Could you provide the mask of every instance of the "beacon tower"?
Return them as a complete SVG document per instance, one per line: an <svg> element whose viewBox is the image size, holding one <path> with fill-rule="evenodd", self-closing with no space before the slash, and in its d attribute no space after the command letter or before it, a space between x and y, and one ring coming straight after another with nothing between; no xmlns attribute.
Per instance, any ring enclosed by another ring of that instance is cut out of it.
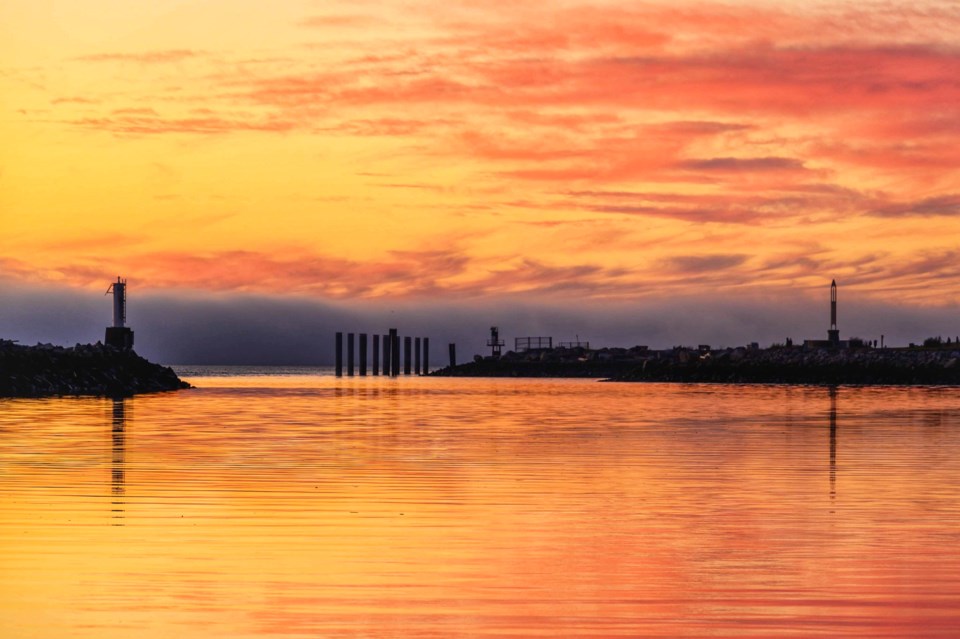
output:
<svg viewBox="0 0 960 639"><path fill-rule="evenodd" d="M499 328L495 326L490 328L491 336L486 345L492 348L491 355L494 359L499 359L501 356L502 348L504 345L504 341L499 338Z"/></svg>
<svg viewBox="0 0 960 639"><path fill-rule="evenodd" d="M830 303L830 328L828 331L828 340L832 345L839 346L839 331L837 328L837 286L834 279L831 284Z"/></svg>
<svg viewBox="0 0 960 639"><path fill-rule="evenodd" d="M112 283L104 295L113 294L113 325L106 328L104 344L125 350L133 349L134 333L130 328L125 326L126 318L126 281L118 276L117 281Z"/></svg>

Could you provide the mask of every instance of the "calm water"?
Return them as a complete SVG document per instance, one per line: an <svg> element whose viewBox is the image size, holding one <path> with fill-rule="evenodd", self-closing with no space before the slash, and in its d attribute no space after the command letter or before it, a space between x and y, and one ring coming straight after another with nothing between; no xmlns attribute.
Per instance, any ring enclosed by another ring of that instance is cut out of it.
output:
<svg viewBox="0 0 960 639"><path fill-rule="evenodd" d="M115 401L100 399L0 400L0 637L960 637L960 393L955 389L826 388L603 384L586 380L348 379L299 374L240 376L193 370L186 375L200 389Z"/></svg>

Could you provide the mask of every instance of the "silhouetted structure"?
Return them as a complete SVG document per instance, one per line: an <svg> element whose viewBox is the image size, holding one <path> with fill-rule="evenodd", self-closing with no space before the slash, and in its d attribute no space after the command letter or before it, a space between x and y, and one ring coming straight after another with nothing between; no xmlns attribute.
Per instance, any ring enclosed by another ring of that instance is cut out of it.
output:
<svg viewBox="0 0 960 639"><path fill-rule="evenodd" d="M343 373L343 332L336 332L335 339L335 373L337 377L341 377Z"/></svg>
<svg viewBox="0 0 960 639"><path fill-rule="evenodd" d="M499 330L497 326L493 326L490 328L491 336L487 342L487 346L491 347L491 356L497 359L501 357L502 349L505 343L499 337Z"/></svg>
<svg viewBox="0 0 960 639"><path fill-rule="evenodd" d="M372 375L376 376L379 375L380 342L380 335L375 333L372 337Z"/></svg>
<svg viewBox="0 0 960 639"><path fill-rule="evenodd" d="M132 330L125 326L126 316L126 281L118 276L117 281L111 284L105 295L113 293L113 325L106 328L104 344L125 350L132 349L134 341L134 334Z"/></svg>
<svg viewBox="0 0 960 639"><path fill-rule="evenodd" d="M519 353L531 350L553 349L552 337L520 337L515 339L515 351Z"/></svg>
<svg viewBox="0 0 960 639"><path fill-rule="evenodd" d="M404 340L404 375L411 375L411 360L412 342L411 337L405 335Z"/></svg>
<svg viewBox="0 0 960 639"><path fill-rule="evenodd" d="M367 348L368 336L365 332L359 335L359 376L367 376Z"/></svg>
<svg viewBox="0 0 960 639"><path fill-rule="evenodd" d="M831 291L830 295L831 303L831 311L830 328L828 331L828 341L835 346L839 346L839 331L837 328L837 286L834 279L831 284Z"/></svg>
<svg viewBox="0 0 960 639"><path fill-rule="evenodd" d="M422 373L425 375L429 374L429 338L423 338Z"/></svg>
<svg viewBox="0 0 960 639"><path fill-rule="evenodd" d="M414 340L414 375L421 375L421 338L417 337Z"/></svg>
<svg viewBox="0 0 960 639"><path fill-rule="evenodd" d="M355 338L354 333L348 333L347 338L347 376L354 376L354 348Z"/></svg>
<svg viewBox="0 0 960 639"><path fill-rule="evenodd" d="M391 375L391 360L392 350L389 333L382 336L382 352L383 350L382 373L385 377Z"/></svg>
<svg viewBox="0 0 960 639"><path fill-rule="evenodd" d="M389 337L391 344L391 376L396 377L400 375L400 342L397 329L391 328L389 331Z"/></svg>
<svg viewBox="0 0 960 639"><path fill-rule="evenodd" d="M456 347L455 343L450 343L448 349L449 347L449 366L452 368L456 367L457 364L456 359Z"/></svg>

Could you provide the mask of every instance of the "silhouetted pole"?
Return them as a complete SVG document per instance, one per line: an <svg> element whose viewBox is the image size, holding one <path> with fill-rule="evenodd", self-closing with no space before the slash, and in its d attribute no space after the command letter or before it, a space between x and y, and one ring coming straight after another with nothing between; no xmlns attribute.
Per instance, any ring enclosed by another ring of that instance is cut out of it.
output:
<svg viewBox="0 0 960 639"><path fill-rule="evenodd" d="M368 335L364 333L359 335L359 372L360 376L367 376L367 347Z"/></svg>
<svg viewBox="0 0 960 639"><path fill-rule="evenodd" d="M343 373L343 332L336 332L335 341L335 373L337 377L341 377Z"/></svg>
<svg viewBox="0 0 960 639"><path fill-rule="evenodd" d="M389 330L391 346L391 376L399 376L400 372L400 343L397 330L394 328Z"/></svg>
<svg viewBox="0 0 960 639"><path fill-rule="evenodd" d="M414 374L419 375L421 374L421 338L418 337L414 339Z"/></svg>
<svg viewBox="0 0 960 639"><path fill-rule="evenodd" d="M390 338L388 334L382 336L383 361L382 372L384 376L389 376L391 373L391 360L392 348Z"/></svg>
<svg viewBox="0 0 960 639"><path fill-rule="evenodd" d="M404 339L404 375L411 375L411 359L412 341L411 337L407 336Z"/></svg>
<svg viewBox="0 0 960 639"><path fill-rule="evenodd" d="M354 333L348 333L347 338L347 372L348 376L354 376L354 355L355 337Z"/></svg>
<svg viewBox="0 0 960 639"><path fill-rule="evenodd" d="M837 287L834 279L831 284L831 324L830 329L837 329Z"/></svg>
<svg viewBox="0 0 960 639"><path fill-rule="evenodd" d="M379 375L380 340L379 334L374 334L372 337L372 375L375 376Z"/></svg>
<svg viewBox="0 0 960 639"><path fill-rule="evenodd" d="M830 296L831 302L831 325L828 331L828 338L830 343L835 346L839 346L839 332L837 328L837 287L834 279L831 284L831 292Z"/></svg>
<svg viewBox="0 0 960 639"><path fill-rule="evenodd" d="M449 343L449 364L451 368L456 366L456 347L455 343Z"/></svg>
<svg viewBox="0 0 960 639"><path fill-rule="evenodd" d="M422 371L424 375L429 374L429 338L424 337L423 340L423 352Z"/></svg>

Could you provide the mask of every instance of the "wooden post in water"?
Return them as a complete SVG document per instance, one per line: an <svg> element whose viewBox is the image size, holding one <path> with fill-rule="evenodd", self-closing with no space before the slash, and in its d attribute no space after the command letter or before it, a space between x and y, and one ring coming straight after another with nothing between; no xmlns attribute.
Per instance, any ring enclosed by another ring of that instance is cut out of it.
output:
<svg viewBox="0 0 960 639"><path fill-rule="evenodd" d="M354 353L355 337L354 333L348 333L347 338L347 372L348 376L354 376Z"/></svg>
<svg viewBox="0 0 960 639"><path fill-rule="evenodd" d="M456 366L456 347L455 343L449 343L449 366L452 368Z"/></svg>
<svg viewBox="0 0 960 639"><path fill-rule="evenodd" d="M429 338L425 337L423 340L423 352L422 371L424 375L429 375Z"/></svg>
<svg viewBox="0 0 960 639"><path fill-rule="evenodd" d="M367 376L367 346L368 336L365 332L359 335L359 372L360 376Z"/></svg>
<svg viewBox="0 0 960 639"><path fill-rule="evenodd" d="M400 343L397 329L393 328L389 330L391 346L391 376L399 376L400 372Z"/></svg>
<svg viewBox="0 0 960 639"><path fill-rule="evenodd" d="M411 375L411 358L412 342L411 337L407 336L404 339L404 375Z"/></svg>
<svg viewBox="0 0 960 639"><path fill-rule="evenodd" d="M380 339L380 334L373 334L372 339L372 375L375 376L379 375Z"/></svg>
<svg viewBox="0 0 960 639"><path fill-rule="evenodd" d="M421 373L421 338L418 337L414 339L414 374L419 376Z"/></svg>
<svg viewBox="0 0 960 639"><path fill-rule="evenodd" d="M343 359L342 354L343 346L343 332L336 332L335 339L335 373L337 377L342 377L343 371Z"/></svg>
<svg viewBox="0 0 960 639"><path fill-rule="evenodd" d="M383 360L382 365L382 372L384 376L389 376L391 373L391 353L392 349L389 335L385 333L382 337Z"/></svg>

